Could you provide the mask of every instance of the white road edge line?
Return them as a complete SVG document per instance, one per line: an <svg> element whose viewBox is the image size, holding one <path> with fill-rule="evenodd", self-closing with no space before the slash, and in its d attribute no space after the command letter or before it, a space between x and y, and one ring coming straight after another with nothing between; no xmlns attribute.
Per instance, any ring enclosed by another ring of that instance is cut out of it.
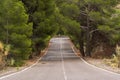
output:
<svg viewBox="0 0 120 80"><path fill-rule="evenodd" d="M60 38L60 51L62 59L62 66L64 78L64 80L68 80L67 77L65 69L64 61L62 53L62 49L61 51L62 47L62 40Z"/></svg>
<svg viewBox="0 0 120 80"><path fill-rule="evenodd" d="M37 64L41 59L41 58L47 54L48 50L47 50L44 55L37 60L34 64L20 71L13 73L11 73L11 74L0 77L0 80L14 75L21 73L31 68Z"/></svg>
<svg viewBox="0 0 120 80"><path fill-rule="evenodd" d="M119 73L116 73L111 71L105 70L107 69L100 68L96 66L89 63L82 58L83 57L78 56L73 47L72 45L72 49L75 54L79 57L80 57L81 60L88 65L97 69L110 73L116 75L120 75Z"/></svg>

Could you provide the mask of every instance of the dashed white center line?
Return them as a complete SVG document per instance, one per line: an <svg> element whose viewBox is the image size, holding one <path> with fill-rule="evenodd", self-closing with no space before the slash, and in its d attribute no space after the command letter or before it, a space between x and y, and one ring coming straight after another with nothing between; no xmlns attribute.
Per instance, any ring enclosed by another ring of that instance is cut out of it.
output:
<svg viewBox="0 0 120 80"><path fill-rule="evenodd" d="M62 66L64 78L64 80L68 80L67 77L65 69L64 61L62 53L62 39L60 39L60 50L62 61Z"/></svg>

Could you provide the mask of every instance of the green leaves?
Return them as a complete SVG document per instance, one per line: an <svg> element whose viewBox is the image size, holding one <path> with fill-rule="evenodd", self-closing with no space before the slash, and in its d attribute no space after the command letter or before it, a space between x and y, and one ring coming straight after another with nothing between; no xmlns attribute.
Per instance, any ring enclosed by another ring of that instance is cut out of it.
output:
<svg viewBox="0 0 120 80"><path fill-rule="evenodd" d="M102 20L102 16L101 13L93 11L92 10L89 14L91 21L97 22L95 21L100 22Z"/></svg>
<svg viewBox="0 0 120 80"><path fill-rule="evenodd" d="M31 47L32 42L30 38L32 34L32 23L28 23L28 14L27 16L26 11L22 2L17 0L5 0L0 4L2 7L2 8L0 7L3 10L0 12L0 14L1 12L0 17L2 20L0 23L2 24L2 28L0 28L1 33L0 36L4 36L0 38L3 42L7 44L11 44L12 47L10 51L11 53L12 54L16 56L17 58L18 56L23 59L28 59L30 55L31 51L30 47ZM24 58L22 54L24 53L25 56L27 53L27 56L25 57Z"/></svg>
<svg viewBox="0 0 120 80"><path fill-rule="evenodd" d="M16 54L14 55L19 56L24 59L28 59L28 58L31 54L31 52L32 48L35 49L32 51L35 51L39 53L46 45L51 37L52 36L56 34L57 32L62 34L66 33L70 35L74 40L78 42L84 47L87 42L86 37L89 37L88 41L96 41L90 39L95 39L96 35L103 34L109 37L110 41L116 43L120 40L120 35L119 37L120 31L120 11L119 9L115 9L115 7L119 0L106 0L108 1L102 0L69 0L71 1L65 0L15 0L5 0L0 2L0 40L5 43L7 44L11 44L11 54ZM80 26L86 26L81 28ZM96 34L94 36L94 30ZM34 46L31 48L31 45ZM93 42L88 42L91 43Z"/></svg>
<svg viewBox="0 0 120 80"><path fill-rule="evenodd" d="M15 33L11 34L10 38L11 36L11 41L14 41L11 43L15 45L14 46L21 48L25 48L29 46L31 46L31 40L27 38L27 36L25 34L21 35L23 34L18 34Z"/></svg>
<svg viewBox="0 0 120 80"><path fill-rule="evenodd" d="M46 45L48 42L51 36L52 36L56 33L57 29L56 24L57 26L57 23L55 19L55 1L53 0L30 0L31 1L27 0L22 0L26 7L26 9L28 13L29 15L30 13L29 21L32 22L33 22L33 33L32 38L33 50L36 54L34 55L38 55L42 49L46 47Z"/></svg>
<svg viewBox="0 0 120 80"><path fill-rule="evenodd" d="M61 13L65 16L69 17L70 18L75 18L78 14L79 16L79 9L76 4L68 4L64 3L61 7L60 10L61 8Z"/></svg>
<svg viewBox="0 0 120 80"><path fill-rule="evenodd" d="M105 25L100 25L99 27L98 25L98 29L107 33L113 30L113 29L109 27L111 26Z"/></svg>

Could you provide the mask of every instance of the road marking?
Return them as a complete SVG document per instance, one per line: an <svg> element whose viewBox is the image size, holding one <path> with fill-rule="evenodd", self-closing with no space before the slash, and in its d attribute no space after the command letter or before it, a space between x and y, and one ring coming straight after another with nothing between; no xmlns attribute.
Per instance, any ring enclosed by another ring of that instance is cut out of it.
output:
<svg viewBox="0 0 120 80"><path fill-rule="evenodd" d="M34 64L20 71L13 73L11 73L11 74L0 77L0 80L14 75L21 73L31 68L37 64L41 59L41 58L47 54L47 50L44 55L37 60ZM3 73L3 75L4 75L4 74Z"/></svg>
<svg viewBox="0 0 120 80"><path fill-rule="evenodd" d="M62 59L62 67L64 76L64 80L67 80L67 77L65 69L64 61L62 53L62 40L60 38L60 51Z"/></svg>
<svg viewBox="0 0 120 80"><path fill-rule="evenodd" d="M75 54L86 64L97 69L110 73L116 75L120 75L119 73L116 73L111 71L105 70L107 69L100 68L96 66L91 64L86 61L81 57L77 55L76 51L74 49L72 45L72 49Z"/></svg>

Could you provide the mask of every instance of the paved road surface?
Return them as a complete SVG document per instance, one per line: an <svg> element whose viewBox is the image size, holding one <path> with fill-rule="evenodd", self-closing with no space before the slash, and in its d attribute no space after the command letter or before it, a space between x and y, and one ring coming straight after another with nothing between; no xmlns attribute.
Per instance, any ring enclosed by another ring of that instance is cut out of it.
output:
<svg viewBox="0 0 120 80"><path fill-rule="evenodd" d="M1 78L0 79L1 80L120 80L120 75L111 73L91 66L82 61L80 58L75 55L72 49L68 39L67 37L64 37L60 38L55 38L51 39L51 43L50 48L49 48L47 53L42 59L39 63L29 69L26 70L21 72L7 77Z"/></svg>

